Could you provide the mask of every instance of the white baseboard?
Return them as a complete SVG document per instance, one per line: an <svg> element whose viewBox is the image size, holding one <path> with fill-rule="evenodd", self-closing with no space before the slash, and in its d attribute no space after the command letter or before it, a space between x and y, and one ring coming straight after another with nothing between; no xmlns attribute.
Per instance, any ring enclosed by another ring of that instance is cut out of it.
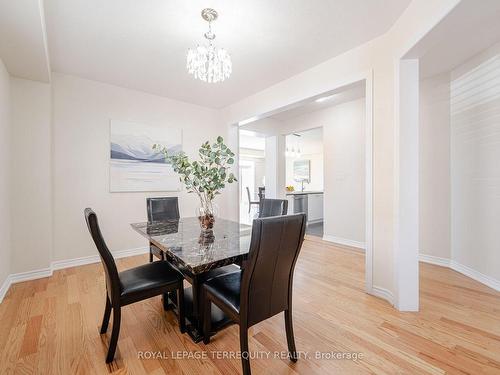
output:
<svg viewBox="0 0 500 375"><path fill-rule="evenodd" d="M0 288L0 303L2 302L10 287L11 283L11 277L12 276L8 275Z"/></svg>
<svg viewBox="0 0 500 375"><path fill-rule="evenodd" d="M438 257L422 254L419 255L419 261L445 267L452 269L485 285L497 291L500 291L500 281L493 278L462 264L450 259Z"/></svg>
<svg viewBox="0 0 500 375"><path fill-rule="evenodd" d="M471 278L495 290L500 292L500 281L493 278L464 265L452 260L450 268Z"/></svg>
<svg viewBox="0 0 500 375"><path fill-rule="evenodd" d="M44 268L46 269L42 269L31 271L30 271L19 273L9 275L10 280L11 284L14 284L19 282L32 280L51 276L53 271L49 268Z"/></svg>
<svg viewBox="0 0 500 375"><path fill-rule="evenodd" d="M98 254L89 256L71 259L67 260L53 261L51 264L51 270L57 270L62 269L84 265L89 264L100 262L100 258ZM140 255L149 252L149 247L139 247L141 248L126 249L112 252L114 258L118 259L131 256Z"/></svg>
<svg viewBox="0 0 500 375"><path fill-rule="evenodd" d="M310 225L308 224L313 224L322 223L324 221L322 217L321 219L313 220L308 221L307 224Z"/></svg>
<svg viewBox="0 0 500 375"><path fill-rule="evenodd" d="M365 243L343 238L338 237L324 234L326 235L323 236L323 240L341 245L357 248L364 250L365 250Z"/></svg>
<svg viewBox="0 0 500 375"><path fill-rule="evenodd" d="M0 303L2 302L9 289L11 285L19 282L32 280L51 276L53 271L49 268L44 268L46 269L42 269L13 274L8 275L0 289Z"/></svg>
<svg viewBox="0 0 500 375"><path fill-rule="evenodd" d="M394 306L394 297L391 291L388 290L384 288L376 286L372 286L372 290L368 293L376 297L381 298L385 300L391 304L391 306Z"/></svg>
<svg viewBox="0 0 500 375"><path fill-rule="evenodd" d="M65 260L55 261L52 262L49 268L13 274L8 276L0 288L0 303L1 303L11 285L15 283L53 276L53 271L84 265L100 262L100 258L98 254L89 256ZM114 258L118 259L126 257L144 254L149 252L149 247L141 247L139 248L128 249L112 252Z"/></svg>
<svg viewBox="0 0 500 375"><path fill-rule="evenodd" d="M445 267L450 267L451 263L450 259L446 258L439 257L423 254L419 254L419 261L427 263Z"/></svg>
<svg viewBox="0 0 500 375"><path fill-rule="evenodd" d="M95 263L99 261L99 256L97 255L92 255L94 256L81 257L72 259L56 261L51 262L51 267L53 271L68 268Z"/></svg>

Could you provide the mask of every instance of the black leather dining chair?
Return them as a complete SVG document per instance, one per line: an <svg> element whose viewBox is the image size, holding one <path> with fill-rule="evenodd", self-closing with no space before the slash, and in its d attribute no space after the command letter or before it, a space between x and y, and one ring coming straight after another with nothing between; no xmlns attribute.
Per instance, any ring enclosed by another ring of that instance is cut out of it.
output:
<svg viewBox="0 0 500 375"><path fill-rule="evenodd" d="M254 219L249 254L242 270L214 277L206 281L203 286L204 306L203 331L205 344L210 343L211 325L211 304L213 303L226 313L231 319L239 325L240 345L243 374L247 375L251 373L249 358L248 353L248 328L279 313L284 311L287 341L290 359L294 362L298 360L294 339L292 319L292 289L294 268L303 242L306 225L306 215L302 213L294 215Z"/></svg>
<svg viewBox="0 0 500 375"><path fill-rule="evenodd" d="M173 219L178 219L180 218L178 201L178 197L155 197L146 199L147 205L147 210L148 222L155 222L168 220Z"/></svg>
<svg viewBox="0 0 500 375"><path fill-rule="evenodd" d="M87 226L99 253L105 273L106 289L106 304L100 333L103 334L107 332L111 312L113 309L113 323L112 332L106 359L106 363L112 362L114 358L120 329L121 317L121 307L172 291L177 291L178 323L181 332L185 332L184 301L183 276L165 261L153 262L120 272L118 272L114 259L103 238L99 226L97 216L92 209L86 208L84 212Z"/></svg>
<svg viewBox="0 0 500 375"><path fill-rule="evenodd" d="M288 210L288 201L281 199L269 199L265 198L260 201L259 210L259 218L274 216L286 215Z"/></svg>
<svg viewBox="0 0 500 375"><path fill-rule="evenodd" d="M178 201L178 197L156 197L152 198L146 198L147 208L147 212L148 222L151 223L158 222L175 219L179 219L180 217ZM164 255L162 251L152 244L150 244L150 250L149 261L152 262L154 255L162 260L165 260Z"/></svg>
<svg viewBox="0 0 500 375"><path fill-rule="evenodd" d="M258 187L258 194L259 200L261 200L265 198L265 187Z"/></svg>

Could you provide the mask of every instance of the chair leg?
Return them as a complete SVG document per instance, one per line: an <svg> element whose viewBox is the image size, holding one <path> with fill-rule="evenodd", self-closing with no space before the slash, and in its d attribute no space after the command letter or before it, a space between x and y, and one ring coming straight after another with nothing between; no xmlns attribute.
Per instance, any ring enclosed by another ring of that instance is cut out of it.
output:
<svg viewBox="0 0 500 375"><path fill-rule="evenodd" d="M168 292L162 294L162 300L164 312L165 311L171 310L171 306L169 304L169 299L170 293Z"/></svg>
<svg viewBox="0 0 500 375"><path fill-rule="evenodd" d="M120 307L116 307L114 308L113 309L113 324L111 337L108 352L106 359L106 363L109 363L113 361L117 345L117 343L119 335L121 319L121 309Z"/></svg>
<svg viewBox="0 0 500 375"><path fill-rule="evenodd" d="M293 330L292 314L291 309L287 309L284 313L285 313L285 324L287 341L290 358L293 362L297 362L298 359L296 349Z"/></svg>
<svg viewBox="0 0 500 375"><path fill-rule="evenodd" d="M203 328L204 336L203 340L204 344L209 344L210 342L211 324L211 307L212 303L207 297L206 292L203 292L204 313L203 314Z"/></svg>
<svg viewBox="0 0 500 375"><path fill-rule="evenodd" d="M107 332L110 317L111 309L111 303L108 296L106 294L106 303L105 310L103 318L101 327L100 334L103 334Z"/></svg>
<svg viewBox="0 0 500 375"><path fill-rule="evenodd" d="M186 332L185 317L184 296L184 289L182 281L181 284L179 288L176 293L177 295L178 320L179 328L181 333L182 333Z"/></svg>
<svg viewBox="0 0 500 375"><path fill-rule="evenodd" d="M248 328L243 326L244 325L240 325L240 348L242 365L243 375L251 375L251 370L249 357L248 334Z"/></svg>
<svg viewBox="0 0 500 375"><path fill-rule="evenodd" d="M149 262L153 262L153 255L151 247L150 246L149 257Z"/></svg>

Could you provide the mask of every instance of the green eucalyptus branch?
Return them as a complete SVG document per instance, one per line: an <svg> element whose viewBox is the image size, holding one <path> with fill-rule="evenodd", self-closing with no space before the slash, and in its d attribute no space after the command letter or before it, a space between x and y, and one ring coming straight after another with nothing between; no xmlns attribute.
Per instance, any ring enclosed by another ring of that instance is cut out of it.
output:
<svg viewBox="0 0 500 375"><path fill-rule="evenodd" d="M230 168L234 163L234 158L235 154L224 144L223 138L219 136L216 141L212 144L208 141L202 144L198 151L200 160L190 161L187 155L183 152L173 154L169 154L166 147L158 144L153 144L153 150L164 154L165 160L171 164L175 172L179 174L180 180L185 186L188 193L195 193L199 196L202 206L208 210L212 210L212 202L216 195L220 194L227 184L231 184L237 180L232 172L230 172Z"/></svg>

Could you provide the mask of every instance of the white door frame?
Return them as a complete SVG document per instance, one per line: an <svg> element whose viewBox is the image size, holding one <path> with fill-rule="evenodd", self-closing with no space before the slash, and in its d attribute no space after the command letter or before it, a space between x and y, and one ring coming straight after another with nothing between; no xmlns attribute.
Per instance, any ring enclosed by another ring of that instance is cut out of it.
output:
<svg viewBox="0 0 500 375"><path fill-rule="evenodd" d="M252 120L256 120L261 119L282 111L303 101L343 87L361 81L365 81L365 104L366 108L365 135L365 224L365 290L368 294L372 294L387 299L392 305L392 302L385 293L378 293L373 287L373 142L373 70L370 69L360 74L349 77L334 83L326 90L321 91L282 106L266 113L252 116ZM238 137L238 154L239 152L239 135ZM238 124L233 125L238 129ZM238 211L238 215L241 208L241 206ZM239 120L244 122L244 119Z"/></svg>

